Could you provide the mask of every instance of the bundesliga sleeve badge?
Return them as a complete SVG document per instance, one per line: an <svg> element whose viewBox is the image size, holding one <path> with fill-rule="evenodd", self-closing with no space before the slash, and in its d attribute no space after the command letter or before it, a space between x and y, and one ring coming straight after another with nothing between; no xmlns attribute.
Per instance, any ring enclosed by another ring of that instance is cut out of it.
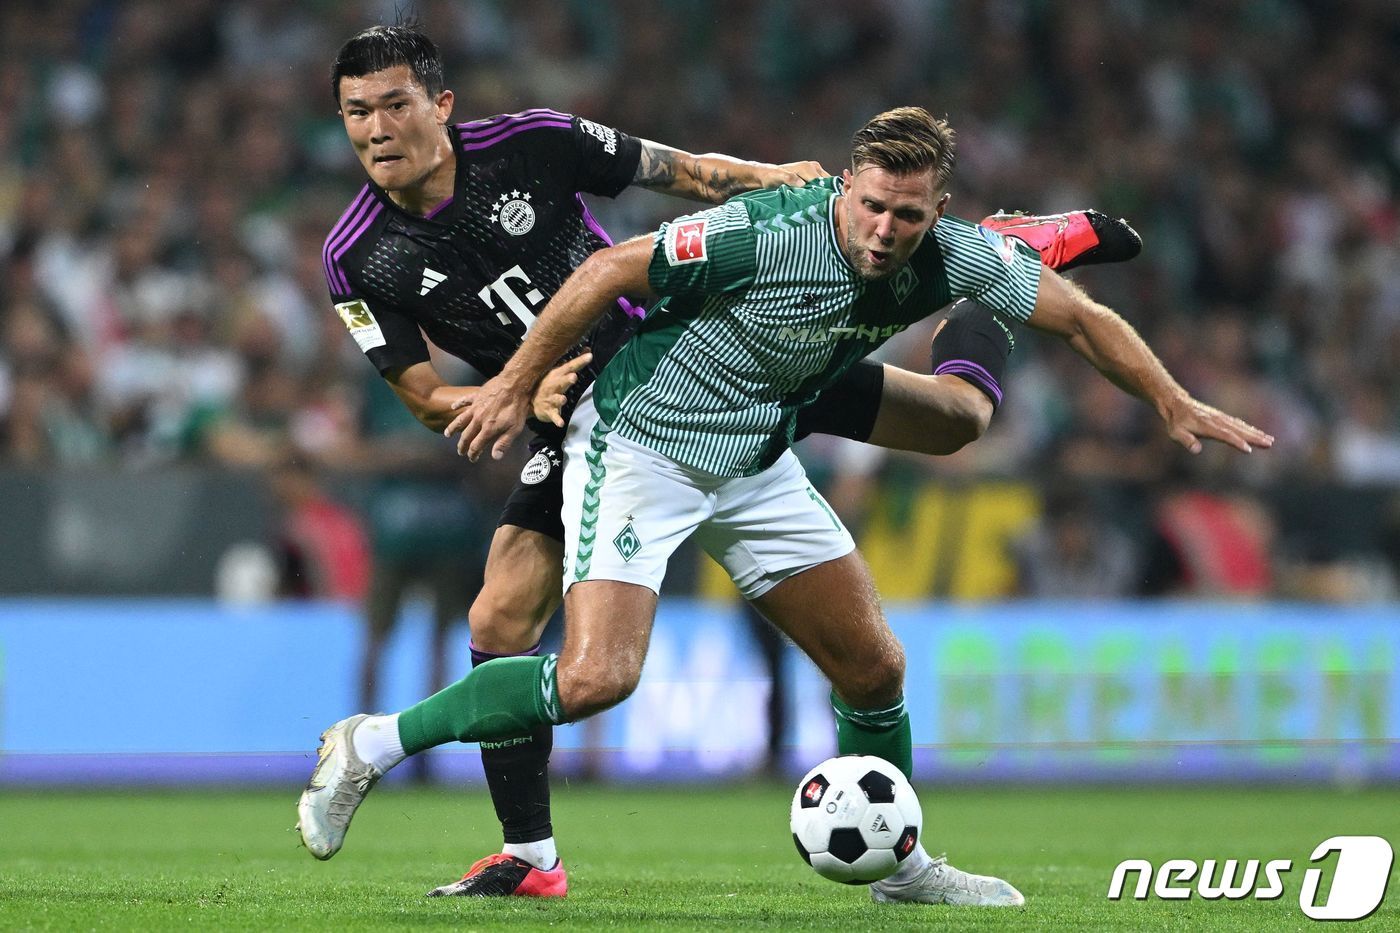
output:
<svg viewBox="0 0 1400 933"><path fill-rule="evenodd" d="M706 236L707 220L702 218L693 220L673 222L666 233L665 246L667 260L670 265L675 266L706 260Z"/></svg>
<svg viewBox="0 0 1400 933"><path fill-rule="evenodd" d="M984 239L995 251L1004 264L1011 266L1015 263L1016 256L1014 245L1004 236L983 226L979 225L977 229Z"/></svg>

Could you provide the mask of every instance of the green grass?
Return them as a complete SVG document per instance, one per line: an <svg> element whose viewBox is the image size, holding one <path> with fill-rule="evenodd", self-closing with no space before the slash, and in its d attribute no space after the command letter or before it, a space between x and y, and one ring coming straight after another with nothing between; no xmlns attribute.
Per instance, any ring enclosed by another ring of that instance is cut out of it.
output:
<svg viewBox="0 0 1400 933"><path fill-rule="evenodd" d="M1006 790L922 788L928 848L935 853L947 849L955 864L1007 877L1028 896L1024 910L960 910L941 907L876 907L863 890L822 881L798 859L787 833L787 788L762 785L707 789L630 789L566 786L556 790L556 825L570 871L572 894L562 902L427 900L423 892L458 875L473 859L493 849L499 837L484 794L380 788L360 813L343 852L327 864L311 859L293 834L295 787L281 793L0 793L0 929L241 930L320 929L808 929L1103 929L1218 930L1303 929L1313 925L1298 909L1298 891L1312 846L1334 834L1368 834L1400 842L1400 791L1237 789L1142 789ZM1220 857L1294 859L1285 895L1277 901L1107 901L1105 895L1114 865L1123 858ZM1392 896L1361 928L1400 929L1400 893Z"/></svg>

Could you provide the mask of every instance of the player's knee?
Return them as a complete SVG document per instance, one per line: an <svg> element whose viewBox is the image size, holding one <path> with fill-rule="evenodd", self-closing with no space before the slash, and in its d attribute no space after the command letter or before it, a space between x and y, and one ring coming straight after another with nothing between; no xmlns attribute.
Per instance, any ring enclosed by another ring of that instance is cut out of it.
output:
<svg viewBox="0 0 1400 933"><path fill-rule="evenodd" d="M558 683L561 703L566 718L571 721L585 718L623 702L635 691L640 679L640 669L621 663L604 667L583 665L576 665L558 670Z"/></svg>
<svg viewBox="0 0 1400 933"><path fill-rule="evenodd" d="M995 410L990 401L984 396L977 400L977 404L970 405L967 411L961 417L958 429L955 433L955 440L960 441L959 448L977 440L984 434L990 425L991 418Z"/></svg>
<svg viewBox="0 0 1400 933"><path fill-rule="evenodd" d="M481 591L469 609L468 616L472 640L475 646L484 651L504 654L525 651L531 648L538 642L540 630L548 618L540 618L548 606L537 606L529 600L517 600L488 588Z"/></svg>
<svg viewBox="0 0 1400 933"><path fill-rule="evenodd" d="M902 695L905 675L905 657L901 646L896 641L891 646L859 664L852 665L842 674L842 683L834 685L838 693L845 701L858 708L877 708L893 703Z"/></svg>
<svg viewBox="0 0 1400 933"><path fill-rule="evenodd" d="M936 455L949 455L978 440L988 429L995 408L983 393L972 389L961 406L954 412L948 415L939 431L929 439L927 453Z"/></svg>

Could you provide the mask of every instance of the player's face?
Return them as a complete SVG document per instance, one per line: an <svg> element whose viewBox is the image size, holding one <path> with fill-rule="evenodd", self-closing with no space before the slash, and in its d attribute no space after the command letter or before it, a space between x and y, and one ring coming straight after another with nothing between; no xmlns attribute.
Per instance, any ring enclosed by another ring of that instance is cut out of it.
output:
<svg viewBox="0 0 1400 933"><path fill-rule="evenodd" d="M933 168L914 174L898 174L876 166L863 165L843 173L845 183L844 210L837 215L844 220L842 238L847 257L858 274L865 279L882 279L903 267L941 216L948 201L948 195L939 193Z"/></svg>
<svg viewBox="0 0 1400 933"><path fill-rule="evenodd" d="M361 76L342 78L340 84L340 112L350 140L365 170L378 185L388 191L401 191L422 184L450 155L450 147L443 128L451 113L453 92L444 90L435 99L430 97L407 66L401 65Z"/></svg>

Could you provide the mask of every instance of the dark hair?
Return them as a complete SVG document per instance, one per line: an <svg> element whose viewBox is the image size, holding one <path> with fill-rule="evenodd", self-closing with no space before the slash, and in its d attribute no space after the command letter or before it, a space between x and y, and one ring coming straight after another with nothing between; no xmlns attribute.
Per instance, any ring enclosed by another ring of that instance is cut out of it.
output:
<svg viewBox="0 0 1400 933"><path fill-rule="evenodd" d="M443 89L442 63L439 51L433 42L414 24L378 25L364 30L343 44L331 69L331 91L338 107L340 82L343 77L358 77L402 65L407 66L415 79L425 90L430 98L436 97Z"/></svg>
<svg viewBox="0 0 1400 933"><path fill-rule="evenodd" d="M856 132L852 139L852 169L862 165L873 165L898 174L916 173L930 168L934 169L938 190L945 188L951 179L954 161L955 133L945 120L936 118L922 107L900 107L877 115Z"/></svg>

